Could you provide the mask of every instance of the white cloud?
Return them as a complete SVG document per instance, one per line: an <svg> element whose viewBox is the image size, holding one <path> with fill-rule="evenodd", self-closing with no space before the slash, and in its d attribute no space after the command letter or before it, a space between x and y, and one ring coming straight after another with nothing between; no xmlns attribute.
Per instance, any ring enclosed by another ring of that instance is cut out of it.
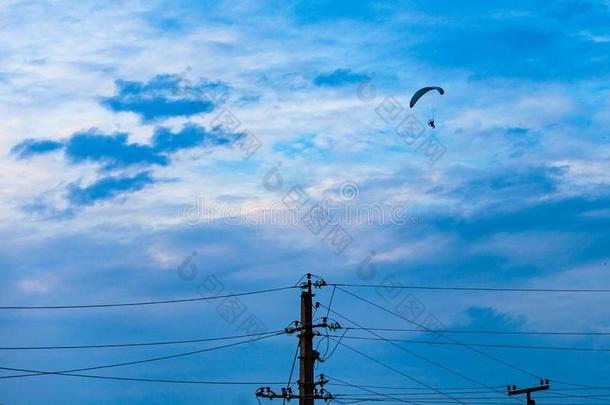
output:
<svg viewBox="0 0 610 405"><path fill-rule="evenodd" d="M45 294L49 292L53 289L55 282L52 276L42 276L41 277L29 278L19 280L18 284L18 288L22 291L28 294Z"/></svg>

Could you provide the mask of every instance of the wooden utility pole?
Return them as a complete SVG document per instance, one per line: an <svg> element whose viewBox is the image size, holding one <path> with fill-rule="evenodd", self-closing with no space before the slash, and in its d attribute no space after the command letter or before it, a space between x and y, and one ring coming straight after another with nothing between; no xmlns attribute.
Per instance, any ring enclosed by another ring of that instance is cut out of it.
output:
<svg viewBox="0 0 610 405"><path fill-rule="evenodd" d="M315 361L313 347L313 339L312 300L313 296L312 289L311 274L307 274L307 283L304 287L301 293L301 325L302 329L299 336L300 342L300 356L299 399L299 405L314 405L314 395L315 391L314 374L314 365Z"/></svg>
<svg viewBox="0 0 610 405"><path fill-rule="evenodd" d="M337 322L328 323L327 318L323 318L323 323L313 324L313 288L322 288L328 284L318 276L316 281L312 282L313 275L308 273L306 277L306 281L299 284L301 291L300 301L301 305L301 316L300 321L294 321L284 330L287 335L298 333L299 346L300 373L298 383L300 393L296 397L292 391L290 380L288 386L281 388L281 394L274 392L271 387L261 387L256 390L256 398L279 399L290 400L299 398L299 405L314 405L315 400L322 400L326 403L335 399L334 395L323 387L329 382L324 375L320 375L318 382L314 381L314 368L315 362L320 360L320 354L312 348L314 336L319 335L316 328L328 328L333 331L342 328Z"/></svg>
<svg viewBox="0 0 610 405"><path fill-rule="evenodd" d="M513 385L514 386L508 386L508 395L510 396L517 395L526 394L527 401L527 405L534 405L537 403L532 398L531 393L539 391L548 390L550 389L549 380L540 380L540 386L521 389L517 389L517 387Z"/></svg>

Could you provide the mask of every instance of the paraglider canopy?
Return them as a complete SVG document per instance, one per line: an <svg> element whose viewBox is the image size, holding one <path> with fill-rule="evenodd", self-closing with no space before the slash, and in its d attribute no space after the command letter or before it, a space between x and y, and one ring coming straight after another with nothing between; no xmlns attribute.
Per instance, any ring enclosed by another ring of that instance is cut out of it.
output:
<svg viewBox="0 0 610 405"><path fill-rule="evenodd" d="M413 108L417 102L422 96L430 91L437 90L440 95L444 95L445 92L443 88L439 87L425 87L415 92L410 101L410 108Z"/></svg>

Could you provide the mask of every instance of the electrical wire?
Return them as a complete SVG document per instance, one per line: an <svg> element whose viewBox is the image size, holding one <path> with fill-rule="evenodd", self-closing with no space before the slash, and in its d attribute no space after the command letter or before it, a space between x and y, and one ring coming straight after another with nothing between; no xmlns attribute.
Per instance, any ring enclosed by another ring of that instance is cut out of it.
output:
<svg viewBox="0 0 610 405"><path fill-rule="evenodd" d="M272 332L265 332L250 334L211 338L205 338L184 340L149 342L133 343L109 344L85 345L50 346L14 346L0 347L0 350L47 350L82 349L111 348L137 347L146 346L176 345L183 344L209 342L227 340L266 335L279 332L281 331L279 330Z"/></svg>
<svg viewBox="0 0 610 405"><path fill-rule="evenodd" d="M551 380L551 382L564 385L569 385L578 387L581 389L585 389L606 390L610 390L610 387L597 387L589 385L582 384L576 383L566 382L559 380ZM596 397L592 397L592 399L597 399L597 395ZM573 395L577 397L580 395Z"/></svg>
<svg viewBox="0 0 610 405"><path fill-rule="evenodd" d="M382 385L371 385L357 384L363 387L380 389L397 390L425 390L428 388L420 387L384 386ZM436 388L444 391L459 390L482 390L478 387L438 387ZM494 388L505 388L505 385L499 385L497 386L491 386ZM329 386L330 385L342 386L340 384L329 382Z"/></svg>
<svg viewBox="0 0 610 405"><path fill-rule="evenodd" d="M289 387L290 388L292 384L291 384L293 373L295 368L296 362L300 348L300 341L298 341L297 346L293 360L288 380L287 387ZM282 404L284 405L287 398L283 398Z"/></svg>
<svg viewBox="0 0 610 405"><path fill-rule="evenodd" d="M534 378L537 380L541 380L542 378L522 368L507 362L494 356L467 345L451 337L436 331L414 321L400 315L369 300L368 300L338 286L338 289L383 311L398 317L410 323L453 342L481 355L512 369Z"/></svg>
<svg viewBox="0 0 610 405"><path fill-rule="evenodd" d="M377 385L370 385L358 384L358 386L393 391L397 390L412 391L407 393L396 392L392 392L392 395L439 395L435 392L422 387L408 387ZM495 391L486 390L482 390L478 387L439 387L437 388L451 394L459 395L485 393L492 393ZM586 387L566 388L553 388L552 391L556 394L567 391L581 391L610 390L610 387L606 386L584 386ZM580 384L565 382L559 382L555 380L549 380L552 382L567 385L575 385L579 386ZM332 381L327 384L333 386L352 386L347 384L332 382ZM565 396L590 398L592 396L575 394L568 394ZM494 388L504 388L503 384L502 385L494 386ZM604 397L607 395L595 395L595 397ZM545 394L542 391L540 395ZM544 398L548 398L548 396L544 396ZM427 390L429 391L422 392L422 391Z"/></svg>
<svg viewBox="0 0 610 405"><path fill-rule="evenodd" d="M428 384L397 369L393 367L388 365L381 361L358 350L342 342L341 341L340 345L382 366L403 376L438 393L443 395L452 400L459 403L465 404L465 403L454 397L444 392L433 387ZM338 341L333 338L329 338L336 342Z"/></svg>
<svg viewBox="0 0 610 405"><path fill-rule="evenodd" d="M332 350L330 354L327 357L328 350L326 351L322 361L324 361L324 362L330 359L336 351L341 341L345 336L348 331L346 329L341 336L335 335L332 336L334 337L338 337L339 339L335 346ZM331 336L329 335L324 335L329 337Z"/></svg>
<svg viewBox="0 0 610 405"><path fill-rule="evenodd" d="M318 363L316 363L315 368L317 369L320 364L325 361L326 355L330 349L330 346L328 337L322 337L317 343L315 349L316 352L320 352L319 348L322 342L326 342L326 347L325 351L323 355L320 355L320 358ZM324 335L319 335L322 336L326 336Z"/></svg>
<svg viewBox="0 0 610 405"><path fill-rule="evenodd" d="M166 304L193 302L203 301L251 295L259 294L282 291L299 287L295 286L285 286L287 287L282 287L252 291L248 292L228 294L216 296L167 300L147 301L123 303L97 304L62 305L52 306L0 306L0 310L33 310L56 309L73 309L96 308L128 307L135 306L140 306Z"/></svg>
<svg viewBox="0 0 610 405"><path fill-rule="evenodd" d="M368 331L368 332L392 345L410 354L435 366L458 376L469 381L486 388L497 392L503 395L505 393L486 384L480 382L453 369L441 364L422 355L402 346L395 343L372 331ZM359 324L354 320L350 319L334 310L331 310L331 312L338 316L359 327L363 328L363 326ZM334 338L329 338L334 340Z"/></svg>
<svg viewBox="0 0 610 405"><path fill-rule="evenodd" d="M61 376L100 379L109 380L124 381L145 382L164 383L187 384L216 385L252 385L256 386L265 385L282 384L278 382L251 382L229 381L216 381L194 380L159 379L126 377L114 376L108 376L88 374L65 373L61 373Z"/></svg>
<svg viewBox="0 0 610 405"><path fill-rule="evenodd" d="M443 399L445 398L433 398L429 395L439 395L435 393L392 393L395 397L402 396L407 397L408 399L416 401L426 401ZM582 398L593 399L605 397L610 397L610 395L578 395L568 394L556 395L558 394L550 395L544 395L540 392L540 399L563 399L567 397L574 398ZM483 397L479 396L464 396L459 399L466 400L476 400L493 399L497 400L499 398L486 396ZM342 397L356 396L362 394L341 394ZM492 394L488 392L480 392L480 394ZM374 394L376 395L385 396L384 394ZM476 392L472 392L471 394L476 394Z"/></svg>
<svg viewBox="0 0 610 405"><path fill-rule="evenodd" d="M383 285L361 284L337 283L328 283L328 286L361 288L380 288L403 289L428 290L443 290L466 291L477 291L500 292L539 292L562 293L610 293L610 289L569 289L565 288L561 289L525 288L505 287L466 287L444 286L427 286L405 285Z"/></svg>
<svg viewBox="0 0 610 405"><path fill-rule="evenodd" d="M495 391L478 389L476 390L452 391L445 391L445 392L457 395L476 394L495 394ZM393 392L392 395L399 396L439 396L439 394L435 392ZM492 399L497 399L496 397Z"/></svg>
<svg viewBox="0 0 610 405"><path fill-rule="evenodd" d="M594 348L559 347L547 346L518 345L498 344L473 343L462 343L469 346L480 347L505 348L510 349L542 350L565 351L605 352L610 352L610 348L602 348L598 349ZM462 346L460 344L449 342L426 341L406 339L383 338L355 336L346 336L345 339L360 340L387 341L421 344ZM338 335L322 335L320 336L339 337L342 337Z"/></svg>
<svg viewBox="0 0 610 405"><path fill-rule="evenodd" d="M503 335L501 334L512 335L546 335L591 336L606 336L610 335L610 332L594 332L562 331L508 331L476 330L436 330L436 332L444 333L467 334L496 334ZM421 329L397 328L379 328L371 327L370 330L380 331L401 332L429 333L428 331ZM360 328L351 327L347 329L360 330Z"/></svg>
<svg viewBox="0 0 610 405"><path fill-rule="evenodd" d="M410 401L403 399L397 398L393 396L386 394L380 393L365 387L356 385L357 384L352 384L334 377L327 375L326 376L331 380L335 380L340 382L347 386L350 386L361 390L370 393L386 397L387 398L400 402L412 403L414 404L415 402Z"/></svg>
<svg viewBox="0 0 610 405"><path fill-rule="evenodd" d="M362 397L358 398L346 398L346 401L336 401L344 404L350 404L366 402L381 402L385 403L398 402L392 400L377 398L371 398ZM493 401L486 400L483 402L479 402L469 401L469 405L510 405L515 403L511 402L499 400ZM427 400L423 401L419 401L418 403L425 404L452 404L453 402L444 401L440 400ZM567 402L544 402L545 405L567 405ZM591 402L570 402L569 405L591 405ZM601 403L596 405L610 405L607 401L606 403Z"/></svg>
<svg viewBox="0 0 610 405"><path fill-rule="evenodd" d="M332 292L329 302L329 303L328 307L331 308L332 306L333 300L336 290L336 286L334 286ZM326 316L328 319L329 314L329 310L327 310Z"/></svg>
<svg viewBox="0 0 610 405"><path fill-rule="evenodd" d="M102 369L119 367L131 365L147 363L176 358L184 357L197 354L223 349L261 340L285 334L285 332L281 331L264 336L246 340L208 348L171 355L146 359L127 362L82 368L57 371L42 371L18 368L4 367L0 367L0 370L12 371L28 373L30 374L25 374L4 376L0 376L0 379L4 379L25 377L45 375L62 375L68 373L72 373Z"/></svg>

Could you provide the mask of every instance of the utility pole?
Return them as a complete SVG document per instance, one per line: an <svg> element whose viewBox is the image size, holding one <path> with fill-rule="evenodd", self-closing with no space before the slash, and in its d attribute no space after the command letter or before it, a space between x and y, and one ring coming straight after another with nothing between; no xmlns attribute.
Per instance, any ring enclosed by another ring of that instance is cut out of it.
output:
<svg viewBox="0 0 610 405"><path fill-rule="evenodd" d="M550 389L549 380L540 380L540 386L521 389L517 389L515 385L507 387L508 391L508 396L512 396L517 395L526 394L527 401L527 405L534 405L537 403L532 398L531 393L539 391L548 390Z"/></svg>
<svg viewBox="0 0 610 405"><path fill-rule="evenodd" d="M311 274L307 274L307 280L302 287L301 298L301 325L302 329L299 336L300 346L300 354L299 358L300 362L299 393L299 405L314 405L314 365L315 361L313 347L313 335L312 312L313 305L312 298L313 298L312 287Z"/></svg>
<svg viewBox="0 0 610 405"><path fill-rule="evenodd" d="M299 344L299 363L300 371L298 383L299 389L299 394L295 396L290 386L281 388L281 394L276 393L269 387L260 387L256 392L257 398L266 398L271 400L278 398L286 400L299 399L299 405L313 405L316 399L326 402L334 400L334 395L325 390L324 386L329 382L323 374L319 376L318 382L314 381L314 370L315 362L320 360L320 354L313 349L313 337L320 335L316 328L328 328L333 331L342 327L336 322L328 323L327 318L323 318L323 323L313 324L313 288L323 288L328 284L322 279L312 281L313 274L307 273L305 281L300 284L301 291L300 300L301 312L300 321L293 321L285 330L286 334L291 335L298 332Z"/></svg>

